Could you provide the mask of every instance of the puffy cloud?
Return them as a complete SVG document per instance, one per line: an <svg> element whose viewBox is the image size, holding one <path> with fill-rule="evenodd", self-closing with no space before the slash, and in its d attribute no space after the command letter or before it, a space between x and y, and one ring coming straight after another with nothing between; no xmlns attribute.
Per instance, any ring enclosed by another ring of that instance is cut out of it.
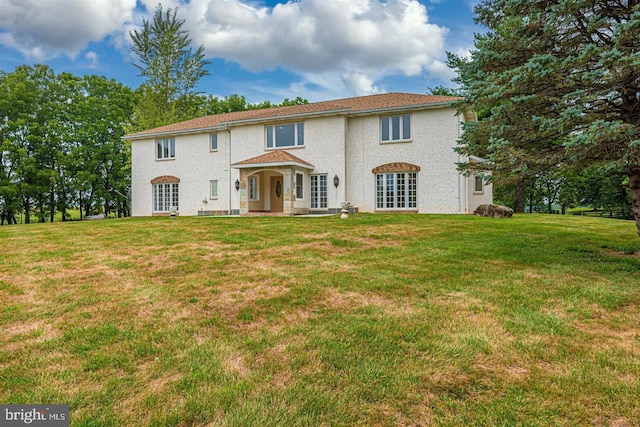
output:
<svg viewBox="0 0 640 427"><path fill-rule="evenodd" d="M418 75L426 71L440 76L443 72L441 59L444 52L444 39L448 29L429 23L426 7L416 0L303 0L278 4L271 8L256 5L240 0L193 0L181 6L181 14L186 17L192 38L197 45L203 44L208 55L239 63L242 67L255 72L283 67L301 75L335 73L344 85L357 94L375 93L382 90L375 86L376 79L389 74Z"/></svg>
<svg viewBox="0 0 640 427"><path fill-rule="evenodd" d="M85 48L90 41L99 41L111 34L119 31L125 22L132 19L137 0L49 0L45 1L35 0L0 0L0 43L17 49L30 59L43 60L62 52L72 57Z"/></svg>
<svg viewBox="0 0 640 427"><path fill-rule="evenodd" d="M98 66L99 62L99 58L97 53L93 51L89 51L84 55L85 59L89 62L91 68L95 68Z"/></svg>
<svg viewBox="0 0 640 427"><path fill-rule="evenodd" d="M129 32L141 25L143 19L151 19L158 2L162 3L164 10L177 7L195 46L204 45L208 58L221 58L254 72L285 69L298 80L290 88L314 98L313 93L337 94L369 94L384 91L381 80L395 75L451 78L451 72L443 63L447 29L430 23L425 5L416 0L292 0L269 7L261 0L0 0L0 44L18 49L26 58L44 61L63 52L74 59L79 53L92 64L99 65L98 56L92 52L84 52L90 42L107 40L123 52L128 52Z"/></svg>

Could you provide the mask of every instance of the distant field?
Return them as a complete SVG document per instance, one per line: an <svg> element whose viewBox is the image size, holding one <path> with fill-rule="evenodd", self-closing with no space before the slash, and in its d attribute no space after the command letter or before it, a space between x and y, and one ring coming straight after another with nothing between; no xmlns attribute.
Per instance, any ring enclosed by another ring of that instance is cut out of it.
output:
<svg viewBox="0 0 640 427"><path fill-rule="evenodd" d="M351 218L152 218L26 225L0 227L0 403L69 403L73 426L262 426L419 425L640 426L640 242L633 222L559 215L522 215L506 220L461 216L359 214Z"/></svg>

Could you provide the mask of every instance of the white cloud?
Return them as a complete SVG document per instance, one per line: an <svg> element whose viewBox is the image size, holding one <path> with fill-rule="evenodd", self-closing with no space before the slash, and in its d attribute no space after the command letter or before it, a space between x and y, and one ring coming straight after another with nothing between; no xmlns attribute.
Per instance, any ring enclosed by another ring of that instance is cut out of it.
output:
<svg viewBox="0 0 640 427"><path fill-rule="evenodd" d="M141 25L143 19L150 20L159 1L165 10L177 7L195 46L204 45L207 56L233 62L250 71L257 72L281 68L296 76L296 83L286 90L297 89L299 94L310 94L309 99L317 99L319 92L338 96L370 94L385 91L381 80L394 75L450 78L451 73L443 63L447 28L430 23L426 7L417 0L292 0L267 8L261 0L2 0L0 2L0 44L17 49L28 59L44 61L62 53L72 58L81 55L93 65L98 65L98 55L85 51L90 43L106 40L128 55L129 32Z"/></svg>
<svg viewBox="0 0 640 427"><path fill-rule="evenodd" d="M99 58L97 53L93 51L89 51L84 55L85 59L89 62L91 68L96 68L99 64Z"/></svg>
<svg viewBox="0 0 640 427"><path fill-rule="evenodd" d="M109 35L120 30L125 22L132 19L137 0L49 0L45 1L35 0L0 0L0 43L18 50L26 57L38 60L43 60L55 56L61 52L73 57L85 48L90 41L100 41Z"/></svg>
<svg viewBox="0 0 640 427"><path fill-rule="evenodd" d="M383 90L375 85L375 80L385 75L398 74L413 76L426 72L441 75L446 28L429 23L426 8L416 0L308 0L292 1L269 8L237 0L193 0L180 6L181 15L185 17L194 44L204 44L207 55L236 62L246 69L256 72L281 67L300 75L321 74L334 74L340 78L341 84L356 94L374 93Z"/></svg>

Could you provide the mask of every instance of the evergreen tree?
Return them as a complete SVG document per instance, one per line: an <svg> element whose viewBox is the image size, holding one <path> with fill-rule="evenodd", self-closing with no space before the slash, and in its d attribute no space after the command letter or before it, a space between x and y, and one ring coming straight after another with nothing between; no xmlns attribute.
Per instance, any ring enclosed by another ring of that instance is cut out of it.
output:
<svg viewBox="0 0 640 427"><path fill-rule="evenodd" d="M490 110L488 117L476 123L467 123L459 147L461 153L477 155L487 158L498 173L520 177L524 180L552 167L583 168L591 165L626 171L637 228L640 235L640 36L640 0L533 0L527 1L487 0L475 7L476 22L490 29L486 34L476 35L474 51L469 59L449 54L449 65L456 69L465 99L459 103L459 109Z"/></svg>

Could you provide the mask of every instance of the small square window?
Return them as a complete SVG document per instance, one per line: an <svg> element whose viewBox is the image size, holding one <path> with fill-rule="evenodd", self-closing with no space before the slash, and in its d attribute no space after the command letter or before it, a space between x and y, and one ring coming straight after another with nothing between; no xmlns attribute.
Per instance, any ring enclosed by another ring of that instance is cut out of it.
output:
<svg viewBox="0 0 640 427"><path fill-rule="evenodd" d="M475 175L474 178L474 193L483 193L484 191L484 181L482 176L480 175Z"/></svg>

